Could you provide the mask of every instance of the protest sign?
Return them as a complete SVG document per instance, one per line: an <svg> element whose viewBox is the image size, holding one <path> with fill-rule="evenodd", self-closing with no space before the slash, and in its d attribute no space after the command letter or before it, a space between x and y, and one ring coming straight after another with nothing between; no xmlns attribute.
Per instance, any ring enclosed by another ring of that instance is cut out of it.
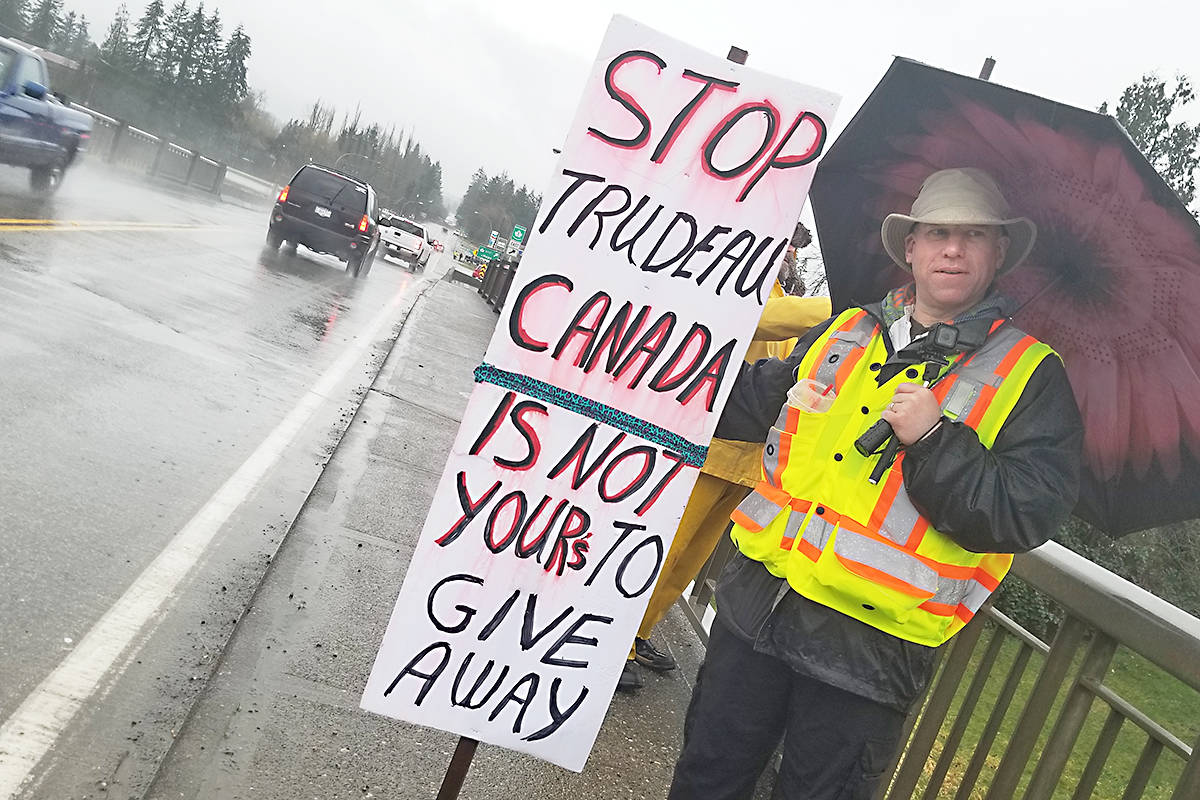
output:
<svg viewBox="0 0 1200 800"><path fill-rule="evenodd" d="M837 101L834 95L740 67L617 16L604 39L550 189L545 196L461 425L362 699L362 708L532 754L578 772L587 760L647 601L801 209Z"/></svg>

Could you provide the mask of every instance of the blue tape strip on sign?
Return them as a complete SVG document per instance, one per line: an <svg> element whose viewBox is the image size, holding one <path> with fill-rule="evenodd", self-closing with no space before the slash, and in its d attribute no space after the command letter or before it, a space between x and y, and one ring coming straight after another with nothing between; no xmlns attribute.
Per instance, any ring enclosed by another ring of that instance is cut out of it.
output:
<svg viewBox="0 0 1200 800"><path fill-rule="evenodd" d="M531 377L503 370L485 362L475 369L475 380L515 391L598 421L656 444L674 453L681 455L687 464L698 467L703 466L709 448L695 444L672 432L620 410L568 391Z"/></svg>

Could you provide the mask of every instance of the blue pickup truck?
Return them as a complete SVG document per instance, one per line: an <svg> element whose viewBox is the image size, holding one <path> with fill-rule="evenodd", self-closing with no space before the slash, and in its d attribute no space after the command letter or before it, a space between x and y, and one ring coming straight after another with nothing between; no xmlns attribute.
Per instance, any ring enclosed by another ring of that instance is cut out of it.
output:
<svg viewBox="0 0 1200 800"><path fill-rule="evenodd" d="M92 128L91 116L66 106L49 91L47 66L41 56L29 49L8 39L0 38L0 164L30 168L30 182L33 190L40 193L54 192L66 170L86 148Z"/></svg>

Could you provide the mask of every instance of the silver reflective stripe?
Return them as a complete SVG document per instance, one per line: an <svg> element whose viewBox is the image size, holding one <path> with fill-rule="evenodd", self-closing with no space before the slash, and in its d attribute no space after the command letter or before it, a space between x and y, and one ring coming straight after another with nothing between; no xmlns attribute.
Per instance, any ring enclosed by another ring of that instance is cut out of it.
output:
<svg viewBox="0 0 1200 800"><path fill-rule="evenodd" d="M763 466L767 480L773 480L779 466L779 451L781 444L781 431L777 428L772 428L768 433L764 446L762 460Z"/></svg>
<svg viewBox="0 0 1200 800"><path fill-rule="evenodd" d="M814 513L809 516L809 523L804 527L803 539L818 550L823 550L830 537L834 527L820 516Z"/></svg>
<svg viewBox="0 0 1200 800"><path fill-rule="evenodd" d="M805 520L806 514L791 508L786 524L783 539L790 542L789 547L794 545L794 540L799 532ZM783 546L781 541L781 547Z"/></svg>
<svg viewBox="0 0 1200 800"><path fill-rule="evenodd" d="M959 602L966 606L973 614L977 613L992 592L985 586L977 581L968 581L969 587L965 597Z"/></svg>
<svg viewBox="0 0 1200 800"><path fill-rule="evenodd" d="M939 573L918 559L901 551L870 538L845 529L840 529L834 541L834 552L856 562L878 570L901 580L918 589L934 595L938 588Z"/></svg>
<svg viewBox="0 0 1200 800"><path fill-rule="evenodd" d="M770 524L785 507L773 502L756 491L751 493L736 508L762 528Z"/></svg>
<svg viewBox="0 0 1200 800"><path fill-rule="evenodd" d="M778 415L774 427L780 430L786 430L789 407L789 404L785 401Z"/></svg>
<svg viewBox="0 0 1200 800"><path fill-rule="evenodd" d="M970 586L975 581L949 578L940 577L938 590L930 600L932 602L952 606L960 605Z"/></svg>
<svg viewBox="0 0 1200 800"><path fill-rule="evenodd" d="M817 366L813 378L828 385L835 383L837 370L843 365L848 354L857 348L864 348L871 342L876 326L874 319L868 314L864 314L850 330L836 330L829 334L830 347L822 360Z"/></svg>
<svg viewBox="0 0 1200 800"><path fill-rule="evenodd" d="M816 372L816 380L827 385L835 383L837 371L845 362L846 356L859 346L853 340L831 337L833 340L829 349L824 358L818 366Z"/></svg>
<svg viewBox="0 0 1200 800"><path fill-rule="evenodd" d="M920 519L920 514L907 495L905 488L901 486L894 499L881 525L880 533L900 545L905 545L914 528Z"/></svg>
<svg viewBox="0 0 1200 800"><path fill-rule="evenodd" d="M843 331L835 331L829 339L850 341L859 347L865 347L869 343L875 328L875 322L869 315L865 315L855 326L849 330Z"/></svg>

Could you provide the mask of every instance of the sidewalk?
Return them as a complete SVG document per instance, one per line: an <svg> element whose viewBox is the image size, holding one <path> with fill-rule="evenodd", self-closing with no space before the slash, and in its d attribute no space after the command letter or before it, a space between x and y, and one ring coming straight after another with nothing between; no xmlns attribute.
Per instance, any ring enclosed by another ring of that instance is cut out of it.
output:
<svg viewBox="0 0 1200 800"><path fill-rule="evenodd" d="M352 798L434 798L458 737L359 711L359 698L473 384L473 370L480 362L498 316L472 288L443 278L427 289L416 305L377 378L286 539L222 657L219 668L177 737L146 797L150 800L174 798L281 800ZM661 676L644 670L648 684L637 696L616 695L584 772L578 775L524 755L481 744L461 793L463 800L664 798L681 742L683 717L703 648L680 612L674 608L655 633L655 642L674 653L681 668Z"/></svg>

